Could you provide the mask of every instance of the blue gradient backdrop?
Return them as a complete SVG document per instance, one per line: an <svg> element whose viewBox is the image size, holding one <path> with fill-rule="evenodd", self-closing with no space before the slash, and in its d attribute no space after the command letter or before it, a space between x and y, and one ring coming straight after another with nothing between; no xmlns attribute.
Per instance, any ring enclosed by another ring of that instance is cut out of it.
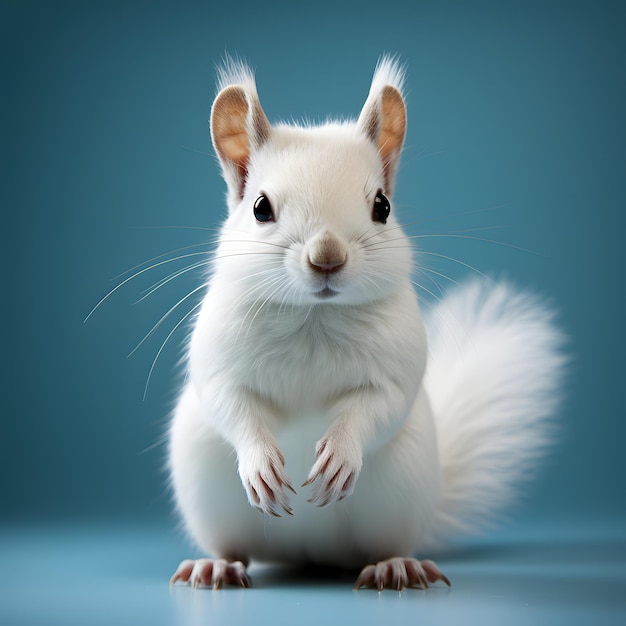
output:
<svg viewBox="0 0 626 626"><path fill-rule="evenodd" d="M143 401L146 378L164 339L187 309L183 304L129 359L125 357L170 307L198 284L199 274L185 274L137 305L144 289L183 264L157 267L118 289L84 325L82 320L125 270L167 251L211 239L213 232L178 227L216 228L224 214L223 185L209 145L208 113L214 92L215 66L226 50L249 59L256 68L260 96L270 120L356 116L366 96L375 62L383 51L398 53L408 66L409 131L396 196L398 211L412 235L479 229L468 234L512 245L445 237L416 239L421 248L454 258L483 272L501 274L545 294L557 305L573 359L560 419L560 440L514 515L514 522L624 518L626 414L624 410L623 251L625 227L624 14L621 2L478 2L331 2L324 0L304 5L288 2L185 3L161 2L0 2L1 85L2 387L0 447L0 516L6 522L171 520L160 441L181 375L178 363L185 334L179 328L160 354ZM425 255L428 266L457 280L473 273L460 263ZM429 292L439 293L432 279L417 277Z"/></svg>

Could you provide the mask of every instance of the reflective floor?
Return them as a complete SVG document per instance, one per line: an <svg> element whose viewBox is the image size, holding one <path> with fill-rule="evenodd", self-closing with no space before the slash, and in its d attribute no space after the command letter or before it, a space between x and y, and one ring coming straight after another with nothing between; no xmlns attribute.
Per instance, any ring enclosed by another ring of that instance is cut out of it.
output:
<svg viewBox="0 0 626 626"><path fill-rule="evenodd" d="M439 585L426 591L352 591L353 573L339 575L322 571L302 573L253 565L252 569L253 589L193 590L183 585L168 589L168 579L180 559L193 555L183 539L172 530L135 527L0 528L0 624L7 626L26 624L64 625L135 624L288 625L371 624L534 624L626 624L626 530L619 524L589 526L540 528L503 532L475 541L438 558L439 565L453 583L451 589Z"/></svg>

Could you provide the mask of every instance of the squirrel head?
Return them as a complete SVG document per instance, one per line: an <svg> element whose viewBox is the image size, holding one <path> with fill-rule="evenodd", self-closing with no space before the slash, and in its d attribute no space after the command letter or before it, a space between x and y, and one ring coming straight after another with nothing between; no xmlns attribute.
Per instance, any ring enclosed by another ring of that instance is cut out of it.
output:
<svg viewBox="0 0 626 626"><path fill-rule="evenodd" d="M402 90L404 74L400 65L391 57L383 57L377 65L366 101L357 119L349 122L328 122L318 126L304 125L270 124L260 102L253 73L246 65L229 59L222 70L219 91L211 110L211 135L228 189L229 232L223 231L223 242L237 240L238 244L229 248L233 256L236 248L259 246L284 257L285 271L293 287L294 299L305 302L329 299L354 303L386 293L398 275L406 275L410 267L410 245L397 245L403 237L393 215L391 202L400 155L406 131L406 111ZM390 238L396 242L395 246L383 246Z"/></svg>

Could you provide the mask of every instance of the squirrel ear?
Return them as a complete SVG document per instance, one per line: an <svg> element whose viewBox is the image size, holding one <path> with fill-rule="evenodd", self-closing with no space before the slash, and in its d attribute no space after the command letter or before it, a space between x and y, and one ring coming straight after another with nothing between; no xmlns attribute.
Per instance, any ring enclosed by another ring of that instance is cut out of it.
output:
<svg viewBox="0 0 626 626"><path fill-rule="evenodd" d="M234 84L224 87L216 98L211 111L211 132L213 144L221 162L224 176L230 192L236 194L239 199L243 197L251 151L259 147L268 139L270 132L270 125L260 103L253 84L241 85Z"/></svg>
<svg viewBox="0 0 626 626"><path fill-rule="evenodd" d="M376 68L369 95L358 120L358 125L362 131L374 144L377 148L383 163L385 182L385 193L389 195L393 193L395 178L406 130L406 110L401 91L403 76L402 70L392 59L384 58Z"/></svg>

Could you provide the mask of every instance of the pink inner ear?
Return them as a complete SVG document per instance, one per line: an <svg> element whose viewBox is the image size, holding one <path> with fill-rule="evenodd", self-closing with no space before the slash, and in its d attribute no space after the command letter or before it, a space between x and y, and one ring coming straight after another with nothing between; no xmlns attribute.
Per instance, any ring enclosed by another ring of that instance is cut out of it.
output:
<svg viewBox="0 0 626 626"><path fill-rule="evenodd" d="M246 132L240 131L229 134L223 134L219 139L219 146L220 155L238 165L243 164L248 161L249 153L249 140Z"/></svg>
<svg viewBox="0 0 626 626"><path fill-rule="evenodd" d="M383 163L386 188L388 194L392 192L395 174L406 130L406 109L400 92L392 86L386 86L383 90L381 96L381 112L382 122L378 142L378 147Z"/></svg>
<svg viewBox="0 0 626 626"><path fill-rule="evenodd" d="M211 131L214 145L225 171L230 173L228 184L236 188L239 196L243 198L248 163L250 152L250 140L247 127L248 103L245 91L241 86L233 85L222 90L216 99L211 114Z"/></svg>
<svg viewBox="0 0 626 626"><path fill-rule="evenodd" d="M224 151L219 155L231 163L238 183L238 193L240 198L243 198L245 189L248 171L249 151L249 140L246 133L238 133L221 139L220 149Z"/></svg>
<svg viewBox="0 0 626 626"><path fill-rule="evenodd" d="M231 85L226 87L218 94L211 113L211 130L214 145L226 174L227 182L232 189L236 190L240 198L244 196L251 150L257 148L270 137L270 125L253 88L246 88L240 85Z"/></svg>

